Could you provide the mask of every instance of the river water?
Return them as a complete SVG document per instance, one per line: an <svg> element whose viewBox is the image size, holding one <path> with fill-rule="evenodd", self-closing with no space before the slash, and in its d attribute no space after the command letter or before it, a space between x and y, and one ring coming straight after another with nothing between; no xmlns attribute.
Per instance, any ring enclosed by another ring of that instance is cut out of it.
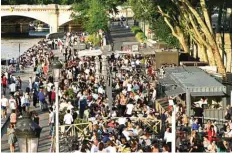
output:
<svg viewBox="0 0 232 153"><path fill-rule="evenodd" d="M27 49L31 47L35 44L37 44L38 41L42 39L43 38L21 38L11 37L9 38L1 38L1 57L2 59L5 58L9 59L14 57L15 59L19 57L19 43L20 45L20 54L23 54Z"/></svg>

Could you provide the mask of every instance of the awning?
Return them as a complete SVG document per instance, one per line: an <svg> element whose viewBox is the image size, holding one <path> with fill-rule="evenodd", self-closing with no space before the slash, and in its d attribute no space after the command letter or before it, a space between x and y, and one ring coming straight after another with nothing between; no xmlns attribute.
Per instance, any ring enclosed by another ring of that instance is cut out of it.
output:
<svg viewBox="0 0 232 153"><path fill-rule="evenodd" d="M102 55L102 51L100 49L96 49L94 50L83 50L78 52L78 57L87 56L95 56Z"/></svg>
<svg viewBox="0 0 232 153"><path fill-rule="evenodd" d="M196 97L204 97L217 96L225 96L225 93L221 91L222 92L193 92L192 91L191 96Z"/></svg>
<svg viewBox="0 0 232 153"><path fill-rule="evenodd" d="M158 80L163 86L170 85L176 85L176 82L173 80L166 77L165 78Z"/></svg>
<svg viewBox="0 0 232 153"><path fill-rule="evenodd" d="M175 96L180 94L187 93L180 87L176 87L175 89L171 90L165 91L165 94L168 96Z"/></svg>

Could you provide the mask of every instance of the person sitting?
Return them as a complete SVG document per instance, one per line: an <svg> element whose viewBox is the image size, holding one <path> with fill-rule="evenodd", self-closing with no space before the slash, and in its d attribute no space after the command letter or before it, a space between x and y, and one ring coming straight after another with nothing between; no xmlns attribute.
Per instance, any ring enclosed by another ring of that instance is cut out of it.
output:
<svg viewBox="0 0 232 153"><path fill-rule="evenodd" d="M196 123L198 123L198 119L195 119L192 125L191 124L191 129L194 130L198 131L199 129L199 125Z"/></svg>

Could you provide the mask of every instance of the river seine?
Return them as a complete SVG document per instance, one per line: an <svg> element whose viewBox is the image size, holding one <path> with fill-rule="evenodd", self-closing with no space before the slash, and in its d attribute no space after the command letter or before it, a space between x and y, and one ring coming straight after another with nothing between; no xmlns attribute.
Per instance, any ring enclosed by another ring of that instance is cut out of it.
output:
<svg viewBox="0 0 232 153"><path fill-rule="evenodd" d="M22 54L28 49L38 42L40 40L44 38L24 38L8 37L6 38L1 38L1 58L9 59L14 57L15 59L19 57L19 43L20 45L20 54Z"/></svg>

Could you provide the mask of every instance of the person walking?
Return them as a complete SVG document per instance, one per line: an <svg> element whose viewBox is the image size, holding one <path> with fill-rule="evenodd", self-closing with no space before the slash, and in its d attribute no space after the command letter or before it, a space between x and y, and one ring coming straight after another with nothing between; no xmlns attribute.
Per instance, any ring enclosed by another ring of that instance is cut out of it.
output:
<svg viewBox="0 0 232 153"><path fill-rule="evenodd" d="M36 109L36 105L38 101L38 93L36 89L34 87L33 92L33 105Z"/></svg>
<svg viewBox="0 0 232 153"><path fill-rule="evenodd" d="M13 96L16 91L16 85L14 80L9 86L11 96L12 94Z"/></svg>
<svg viewBox="0 0 232 153"><path fill-rule="evenodd" d="M2 118L6 118L8 105L9 105L8 100L5 96L6 95L2 95L1 103L2 117Z"/></svg>
<svg viewBox="0 0 232 153"><path fill-rule="evenodd" d="M3 94L5 95L6 93L7 82L7 78L4 74L1 81L2 81Z"/></svg>
<svg viewBox="0 0 232 153"><path fill-rule="evenodd" d="M8 143L10 145L10 149L11 153L15 152L15 144L17 141L17 139L15 135L14 125L12 124L10 124L8 129L7 129Z"/></svg>
<svg viewBox="0 0 232 153"><path fill-rule="evenodd" d="M12 112L10 116L10 123L15 126L16 125L17 117L15 111L16 110L12 110Z"/></svg>
<svg viewBox="0 0 232 153"><path fill-rule="evenodd" d="M53 83L51 82L50 81L47 85L47 93L49 101L49 104L52 106L53 105L51 97L52 95L52 91Z"/></svg>
<svg viewBox="0 0 232 153"><path fill-rule="evenodd" d="M16 101L12 95L11 94L9 101L9 105L11 112L14 110L16 110L17 105Z"/></svg>
<svg viewBox="0 0 232 153"><path fill-rule="evenodd" d="M25 94L25 103L26 101L25 106L26 106L25 109L26 107L26 112L30 113L29 112L30 103L29 100L29 95L26 91L24 94Z"/></svg>
<svg viewBox="0 0 232 153"><path fill-rule="evenodd" d="M55 102L56 95L55 90L56 89L52 89L51 94L51 104L54 104Z"/></svg>
<svg viewBox="0 0 232 153"><path fill-rule="evenodd" d="M39 94L38 92L38 97L40 105L40 107L41 111L45 109L45 103L46 103L45 99L45 95L42 88L41 87Z"/></svg>
<svg viewBox="0 0 232 153"><path fill-rule="evenodd" d="M22 115L22 111L21 100L20 96L19 91L16 91L14 95L16 102L17 107L16 108L16 114L19 115L19 118L23 117L20 115Z"/></svg>
<svg viewBox="0 0 232 153"><path fill-rule="evenodd" d="M48 124L50 127L50 134L49 132L50 135L50 139L53 135L54 137L54 130L55 118L55 114L52 107L50 107L49 112L50 112L49 115L49 120Z"/></svg>
<svg viewBox="0 0 232 153"><path fill-rule="evenodd" d="M33 85L32 81L32 77L29 77L29 86L28 86L30 89L30 93L32 90L32 86L33 88L32 83Z"/></svg>

